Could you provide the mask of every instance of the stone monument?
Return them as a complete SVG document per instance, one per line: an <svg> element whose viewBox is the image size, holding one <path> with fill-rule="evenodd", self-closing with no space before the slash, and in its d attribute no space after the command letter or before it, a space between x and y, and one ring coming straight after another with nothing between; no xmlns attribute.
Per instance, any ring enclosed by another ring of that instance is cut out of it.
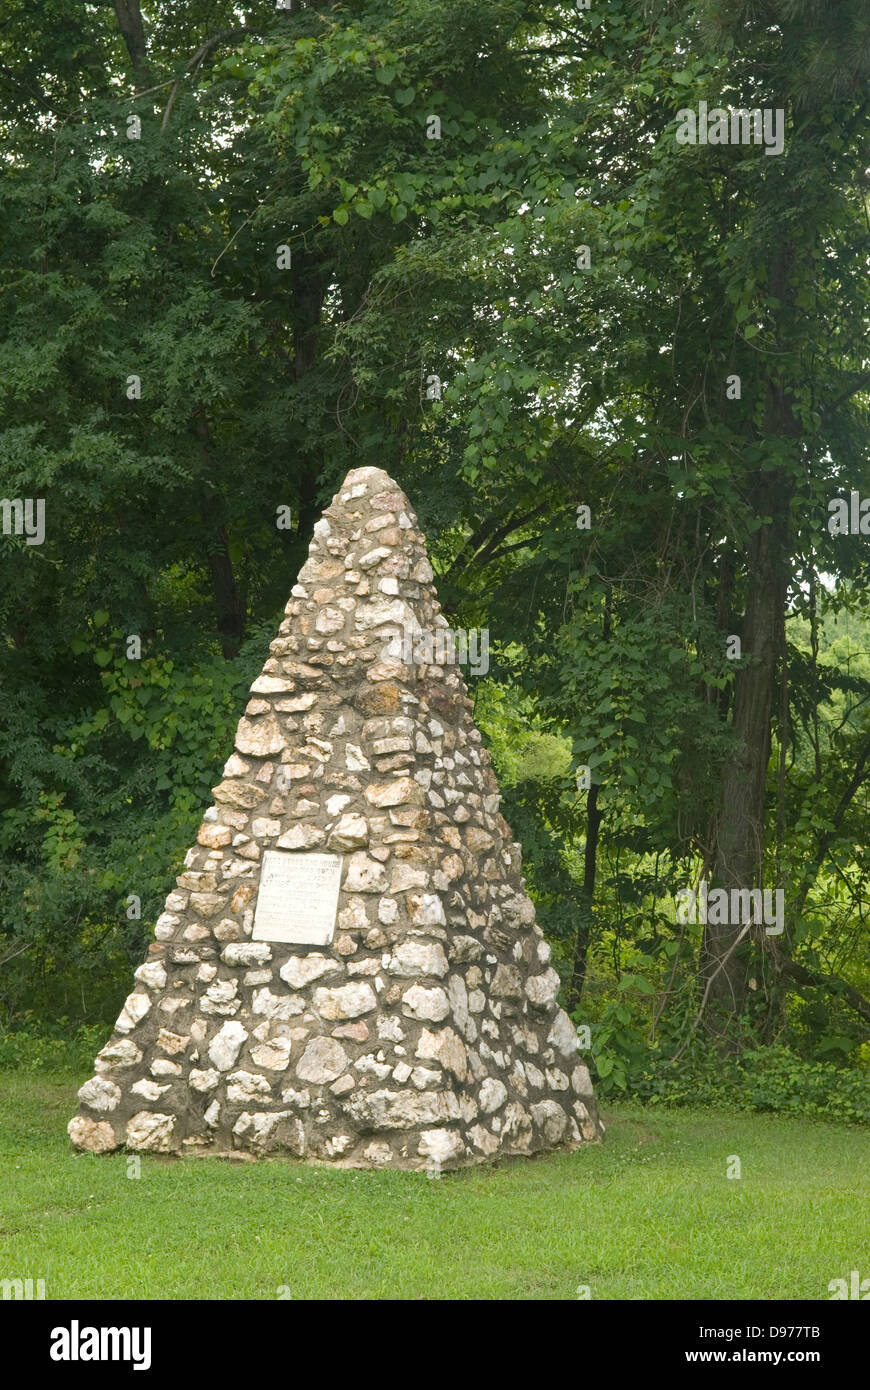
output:
<svg viewBox="0 0 870 1390"><path fill-rule="evenodd" d="M573 1147L602 1133L587 1069L579 1059L576 1030L555 1001L559 982L520 873L520 850L499 810L498 788L458 668L415 660L413 635L445 629L422 536L403 491L378 468L354 469L320 520L276 638L236 731L235 746L174 890L169 894L145 959L68 1129L75 1147L97 1153L121 1148L168 1153L276 1153L358 1167L448 1168L498 1157Z"/></svg>

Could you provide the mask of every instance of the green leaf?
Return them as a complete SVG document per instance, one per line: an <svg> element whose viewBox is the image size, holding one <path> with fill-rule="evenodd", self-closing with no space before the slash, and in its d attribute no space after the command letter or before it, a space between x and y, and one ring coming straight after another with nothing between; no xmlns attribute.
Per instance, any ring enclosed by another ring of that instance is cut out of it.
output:
<svg viewBox="0 0 870 1390"><path fill-rule="evenodd" d="M645 994L655 994L655 987L645 978L636 974L626 974L621 979L618 987L620 992L631 988L636 989Z"/></svg>

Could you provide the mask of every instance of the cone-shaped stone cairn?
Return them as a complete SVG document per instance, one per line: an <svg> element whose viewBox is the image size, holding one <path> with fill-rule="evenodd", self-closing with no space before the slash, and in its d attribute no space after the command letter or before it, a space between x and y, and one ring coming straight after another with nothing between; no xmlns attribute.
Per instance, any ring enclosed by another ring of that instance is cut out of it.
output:
<svg viewBox="0 0 870 1390"><path fill-rule="evenodd" d="M574 1026L555 1001L559 982L520 875L520 850L499 810L498 788L455 662L436 667L438 629L445 630L422 537L404 494L384 472L354 469L316 527L307 561L237 731L234 750L164 912L111 1039L96 1058L96 1075L79 1090L81 1109L68 1128L74 1146L94 1153L126 1148L162 1152L275 1152L360 1167L447 1168L500 1156L571 1147L602 1132Z"/></svg>

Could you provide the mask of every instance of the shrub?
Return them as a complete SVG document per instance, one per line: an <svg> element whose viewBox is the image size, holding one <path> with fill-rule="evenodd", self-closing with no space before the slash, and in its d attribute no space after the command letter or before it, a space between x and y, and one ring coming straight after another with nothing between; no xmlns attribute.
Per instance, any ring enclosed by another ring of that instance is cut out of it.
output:
<svg viewBox="0 0 870 1390"><path fill-rule="evenodd" d="M55 1072L70 1072L90 1075L95 1055L108 1039L108 1032L103 1024L81 1026L65 1038L58 1031L48 1035L31 1029L0 1033L0 1068L14 1071ZM60 1029L68 1025L68 1020L62 1019L55 1025Z"/></svg>

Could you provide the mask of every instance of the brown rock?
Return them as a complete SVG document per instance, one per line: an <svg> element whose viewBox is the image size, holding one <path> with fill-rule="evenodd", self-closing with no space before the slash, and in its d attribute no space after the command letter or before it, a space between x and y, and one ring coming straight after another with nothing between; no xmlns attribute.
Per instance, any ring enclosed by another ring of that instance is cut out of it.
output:
<svg viewBox="0 0 870 1390"><path fill-rule="evenodd" d="M232 838L232 831L226 826L212 822L204 822L200 828L197 837L198 843L208 848L219 848L230 843Z"/></svg>
<svg viewBox="0 0 870 1390"><path fill-rule="evenodd" d="M239 913L250 902L254 895L254 887L250 884L241 884L234 894L230 906L230 910L234 913Z"/></svg>
<svg viewBox="0 0 870 1390"><path fill-rule="evenodd" d="M392 824L409 828L424 829L428 827L431 819L431 813L422 806L406 805L389 811L389 818Z"/></svg>
<svg viewBox="0 0 870 1390"><path fill-rule="evenodd" d="M332 1036L336 1038L348 1039L360 1043L367 1041L369 1034L369 1030L367 1024L361 1020L356 1022L343 1024L332 1030Z"/></svg>
<svg viewBox="0 0 870 1390"><path fill-rule="evenodd" d="M423 797L422 789L411 777L403 777L391 782L380 784L373 784L367 787L365 791L366 800L376 807L387 807L410 804L421 804Z"/></svg>
<svg viewBox="0 0 870 1390"><path fill-rule="evenodd" d="M201 916L207 918L214 916L220 908L225 905L225 899L222 895L215 893L200 893L196 892L191 894L190 907Z"/></svg>
<svg viewBox="0 0 870 1390"><path fill-rule="evenodd" d="M212 790L216 800L244 807L250 809L257 805L263 798L265 794L263 790L250 784L237 781L224 781Z"/></svg>
<svg viewBox="0 0 870 1390"><path fill-rule="evenodd" d="M394 714L401 710L400 690L394 681L384 681L370 687L363 687L358 690L354 698L355 705L367 716Z"/></svg>

